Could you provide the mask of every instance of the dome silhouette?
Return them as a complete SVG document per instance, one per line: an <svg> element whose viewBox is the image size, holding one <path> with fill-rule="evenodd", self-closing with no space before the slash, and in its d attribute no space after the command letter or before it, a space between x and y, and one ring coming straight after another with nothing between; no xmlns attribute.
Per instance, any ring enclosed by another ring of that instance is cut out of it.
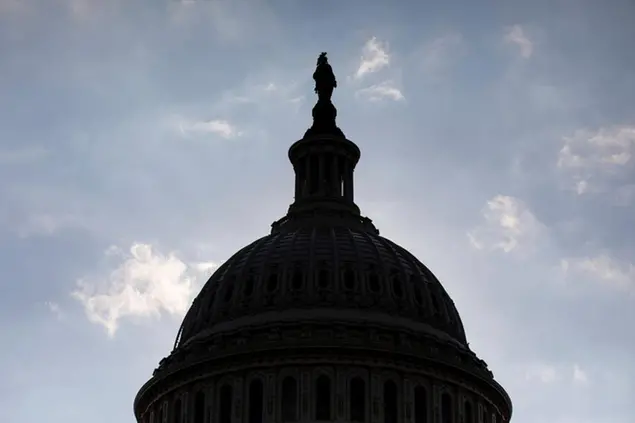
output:
<svg viewBox="0 0 635 423"><path fill-rule="evenodd" d="M180 327L171 353L160 362L151 379L139 390L133 406L138 423L261 423L284 422L438 423L507 423L512 416L511 398L494 379L485 362L470 349L459 313L449 295L432 272L406 249L381 236L371 220L362 216L354 200L354 170L360 158L360 149L336 126L336 110L330 96L337 83L324 53L320 56L314 77L319 100L313 109L313 124L288 151L295 173L295 199L285 216L272 224L271 233L242 248L213 273L193 302Z"/></svg>

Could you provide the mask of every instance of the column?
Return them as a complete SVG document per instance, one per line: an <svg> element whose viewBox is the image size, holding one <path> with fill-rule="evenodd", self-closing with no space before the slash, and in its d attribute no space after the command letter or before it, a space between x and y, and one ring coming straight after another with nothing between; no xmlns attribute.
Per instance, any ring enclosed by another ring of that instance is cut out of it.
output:
<svg viewBox="0 0 635 423"><path fill-rule="evenodd" d="M244 392L243 383L243 377L236 377L234 380L233 398L234 402L234 410L233 414L232 423L241 423L243 420L243 390Z"/></svg>
<svg viewBox="0 0 635 423"><path fill-rule="evenodd" d="M331 172L332 170L331 183L331 195L337 198L341 197L341 177L339 167L339 156L333 153L332 157Z"/></svg>

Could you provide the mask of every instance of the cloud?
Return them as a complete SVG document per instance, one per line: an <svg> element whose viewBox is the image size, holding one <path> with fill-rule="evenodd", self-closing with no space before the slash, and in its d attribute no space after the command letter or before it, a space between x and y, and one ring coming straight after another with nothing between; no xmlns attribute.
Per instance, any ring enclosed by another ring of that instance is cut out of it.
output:
<svg viewBox="0 0 635 423"><path fill-rule="evenodd" d="M388 47L387 43L382 43L378 41L376 37L373 37L367 41L362 50L361 60L358 68L355 74L355 78L359 79L368 74L376 72L390 64L390 56L388 52Z"/></svg>
<svg viewBox="0 0 635 423"><path fill-rule="evenodd" d="M511 196L497 195L488 201L482 212L485 222L467 234L470 242L475 249L501 250L508 253L522 246L529 247L539 238L545 229L543 224L536 218L528 207L520 200Z"/></svg>
<svg viewBox="0 0 635 423"><path fill-rule="evenodd" d="M356 92L357 96L364 98L370 101L379 101L383 99L388 99L396 101L403 100L405 99L401 91L397 88L395 86L394 82L390 80L361 89Z"/></svg>
<svg viewBox="0 0 635 423"><path fill-rule="evenodd" d="M425 44L417 54L421 57L421 65L425 73L430 77L443 77L448 68L454 63L463 50L464 44L462 35L458 32L450 32L440 36Z"/></svg>
<svg viewBox="0 0 635 423"><path fill-rule="evenodd" d="M192 134L213 134L218 135L226 139L236 138L242 134L236 127L226 120L218 119L214 120L189 122L183 122L179 123L179 129L182 135L186 136Z"/></svg>
<svg viewBox="0 0 635 423"><path fill-rule="evenodd" d="M635 126L623 126L603 127L593 131L589 130L578 130L571 136L563 137L563 145L558 154L557 167L572 179L574 190L579 194L602 191L606 188L607 180L620 175L623 170L633 165L632 155L635 150ZM626 191L622 195L628 195L630 191L627 187L622 189Z"/></svg>
<svg viewBox="0 0 635 423"><path fill-rule="evenodd" d="M525 373L525 378L529 381L536 380L542 383L546 384L550 384L558 381L560 377L557 370L555 366L550 365L541 363L537 363L529 366Z"/></svg>
<svg viewBox="0 0 635 423"><path fill-rule="evenodd" d="M586 385L589 383L589 379L587 373L583 370L581 368L578 364L574 364L573 369L573 380L574 384L581 385Z"/></svg>
<svg viewBox="0 0 635 423"><path fill-rule="evenodd" d="M580 386L589 385L589 377L579 364L567 365L555 365L544 363L534 363L527 366L525 373L525 380L530 381L537 381L543 384L568 383Z"/></svg>
<svg viewBox="0 0 635 423"><path fill-rule="evenodd" d="M632 263L622 263L605 253L590 257L573 258L563 259L561 262L561 268L566 274L585 275L593 279L618 289L631 292L635 289L635 265Z"/></svg>
<svg viewBox="0 0 635 423"><path fill-rule="evenodd" d="M55 302L48 301L44 303L46 306L53 315L59 320L63 319L64 315L59 304Z"/></svg>
<svg viewBox="0 0 635 423"><path fill-rule="evenodd" d="M160 316L162 312L176 316L182 316L187 310L193 298L200 288L198 280L217 267L216 264L207 262L187 263L180 259L173 253L165 255L155 251L150 244L136 243L130 247L128 254L123 254L119 248L111 247L106 253L107 257L124 259L108 275L90 280L85 278L78 281L76 290L72 292L72 296L81 302L90 321L103 326L111 338L115 334L121 320L128 317L141 317Z"/></svg>
<svg viewBox="0 0 635 423"><path fill-rule="evenodd" d="M531 57L533 53L534 47L532 41L528 38L523 29L520 25L514 25L506 30L504 37L505 42L507 43L516 45L519 49L521 57L526 59Z"/></svg>

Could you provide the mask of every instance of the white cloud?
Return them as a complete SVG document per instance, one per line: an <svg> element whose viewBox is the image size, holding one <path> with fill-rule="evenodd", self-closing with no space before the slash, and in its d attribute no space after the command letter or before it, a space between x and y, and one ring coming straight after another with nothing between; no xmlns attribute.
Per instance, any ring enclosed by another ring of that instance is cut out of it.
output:
<svg viewBox="0 0 635 423"><path fill-rule="evenodd" d="M482 212L486 222L468 233L468 238L475 249L501 250L507 253L519 248L521 245L530 246L544 231L544 225L535 217L531 211L523 202L516 198L502 195L498 195L488 201Z"/></svg>
<svg viewBox="0 0 635 423"><path fill-rule="evenodd" d="M532 56L534 47L532 42L525 33L523 29L520 25L514 25L506 30L504 37L505 42L516 45L519 48L521 56L524 58L528 58Z"/></svg>
<svg viewBox="0 0 635 423"><path fill-rule="evenodd" d="M561 268L566 273L584 274L594 279L607 284L616 288L632 292L635 287L635 265L632 263L622 263L607 254L601 254L593 257L571 258L561 260Z"/></svg>
<svg viewBox="0 0 635 423"><path fill-rule="evenodd" d="M388 44L379 42L376 37L373 37L367 41L363 48L360 64L355 74L355 78L361 78L368 74L376 72L390 64L390 56L388 52Z"/></svg>
<svg viewBox="0 0 635 423"><path fill-rule="evenodd" d="M187 123L188 122L183 122L179 123L179 129L182 135L186 136L190 134L215 134L227 139L235 138L241 135L241 133L236 127L226 120L215 119L217 120L200 121Z"/></svg>
<svg viewBox="0 0 635 423"><path fill-rule="evenodd" d="M462 35L457 32L450 32L436 38L424 45L420 53L423 70L429 77L442 77L447 70L455 61L463 50L464 45Z"/></svg>
<svg viewBox="0 0 635 423"><path fill-rule="evenodd" d="M401 91L395 86L394 81L387 81L364 88L357 91L355 94L370 101L378 101L384 99L390 99L396 101L403 100L404 97Z"/></svg>
<svg viewBox="0 0 635 423"><path fill-rule="evenodd" d="M557 365L536 362L527 366L525 373L525 379L528 381L537 381L544 384L551 384L563 382L583 386L589 384L589 379L587 374L578 364L574 364L571 366Z"/></svg>
<svg viewBox="0 0 635 423"><path fill-rule="evenodd" d="M110 336L114 336L121 320L127 317L142 317L159 316L163 312L172 315L183 316L199 288L199 279L217 267L214 263L186 263L172 253L165 255L154 251L152 245L136 243L130 247L129 254L123 254L117 247L108 249L106 256L123 258L122 262L106 276L92 280L82 279L77 282L77 288L71 295L83 304L87 317L91 322L104 326Z"/></svg>
<svg viewBox="0 0 635 423"><path fill-rule="evenodd" d="M584 385L588 384L589 380L587 373L583 370L581 368L578 364L574 364L573 369L573 380L574 384L580 385Z"/></svg>
<svg viewBox="0 0 635 423"><path fill-rule="evenodd" d="M525 376L526 380L537 380L541 382L546 384L550 384L555 382L559 380L560 376L555 366L540 363L536 363L529 366L526 371Z"/></svg>
<svg viewBox="0 0 635 423"><path fill-rule="evenodd" d="M573 184L577 193L581 195L590 192L595 192L603 190L606 179L619 174L633 163L632 156L635 149L635 126L616 126L614 127L601 128L595 131L579 130L572 135L563 138L563 145L559 152L557 164L558 168L573 180Z"/></svg>
<svg viewBox="0 0 635 423"><path fill-rule="evenodd" d="M264 88L265 91L275 91L279 88L278 87L275 83L271 82L269 82Z"/></svg>
<svg viewBox="0 0 635 423"><path fill-rule="evenodd" d="M59 304L55 302L47 301L45 304L51 313L59 320L63 319L63 313Z"/></svg>

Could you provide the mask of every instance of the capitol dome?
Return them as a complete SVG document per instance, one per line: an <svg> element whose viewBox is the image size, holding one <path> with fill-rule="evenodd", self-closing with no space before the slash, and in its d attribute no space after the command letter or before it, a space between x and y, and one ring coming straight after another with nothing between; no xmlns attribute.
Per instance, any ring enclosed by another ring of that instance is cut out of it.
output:
<svg viewBox="0 0 635 423"><path fill-rule="evenodd" d="M262 423L285 422L437 423L507 423L511 417L511 401L485 364L469 347L461 319L453 301L430 270L404 248L381 236L371 220L362 216L354 200L353 174L360 157L360 149L335 125L336 111L329 98L336 83L324 53L314 75L319 100L313 110L313 126L288 151L295 173L295 200L284 217L272 224L271 233L242 248L217 269L194 300L181 325L172 352L160 362L151 379L138 392L134 406L138 423Z"/></svg>
<svg viewBox="0 0 635 423"><path fill-rule="evenodd" d="M252 325L256 319L262 324L266 319L268 323L298 320L302 318L329 321L335 316L361 324L368 323L402 326L465 346L466 340L461 320L451 299L431 272L408 251L377 234L376 230L356 230L346 226L345 221L336 226L308 225L288 230L282 230L257 240L239 251L214 273L192 305L183 322L176 348L204 339L217 330L231 326Z"/></svg>

